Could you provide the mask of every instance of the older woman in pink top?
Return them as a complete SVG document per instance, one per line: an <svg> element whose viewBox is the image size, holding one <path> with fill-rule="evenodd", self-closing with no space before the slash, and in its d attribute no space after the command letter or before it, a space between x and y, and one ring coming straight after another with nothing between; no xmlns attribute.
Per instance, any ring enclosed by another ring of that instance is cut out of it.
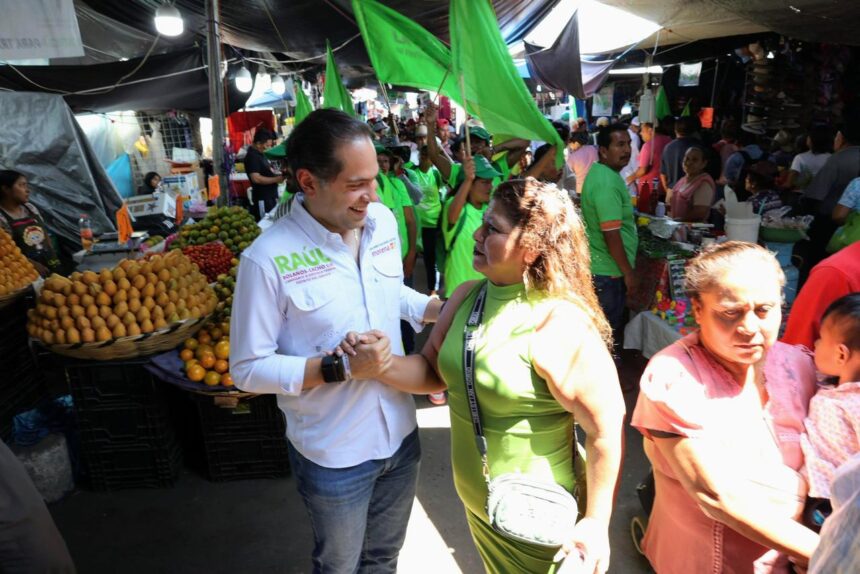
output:
<svg viewBox="0 0 860 574"><path fill-rule="evenodd" d="M798 522L808 488L799 471L804 463L799 441L809 401L815 390L815 368L808 351L776 342L781 319L781 289L785 278L775 258L763 248L750 243L726 242L698 256L688 265L686 286L700 329L655 355L645 371L632 424L643 433L646 453L653 466L657 494L642 546L657 574L789 572L789 559L802 566L807 563L818 542L818 536Z"/></svg>

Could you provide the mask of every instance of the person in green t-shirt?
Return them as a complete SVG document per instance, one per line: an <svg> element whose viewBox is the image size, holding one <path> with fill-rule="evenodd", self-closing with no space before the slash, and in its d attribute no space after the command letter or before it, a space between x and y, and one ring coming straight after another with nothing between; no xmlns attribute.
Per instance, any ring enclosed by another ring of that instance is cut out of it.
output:
<svg viewBox="0 0 860 574"><path fill-rule="evenodd" d="M441 174L436 167L431 164L426 145L420 148L418 166L414 169L406 169L408 178L421 190L421 201L416 205L416 209L421 230L421 244L427 280L427 288L431 295L437 291L436 248L439 218L442 207L442 194L445 189Z"/></svg>
<svg viewBox="0 0 860 574"><path fill-rule="evenodd" d="M413 205L404 184L391 174L392 158L391 152L377 143L376 148L379 167L379 173L377 177L378 186L377 191L381 203L387 206L393 213L397 222L401 245L401 256L403 260L404 280L410 280L413 273L417 255L417 222Z"/></svg>
<svg viewBox="0 0 860 574"><path fill-rule="evenodd" d="M582 191L581 208L591 252L591 268L600 303L613 331L616 350L620 347L627 293L633 290L635 284L634 269L638 240L631 197L620 172L627 164L631 155L630 138L625 125L615 124L601 129L598 135L598 146L599 162L592 165L585 180Z"/></svg>
<svg viewBox="0 0 860 574"><path fill-rule="evenodd" d="M482 225L482 219L490 198L493 179L501 175L495 170L484 156L476 156L464 161L462 175L457 191L446 200L442 210L442 223L443 239L447 253L444 272L445 293L450 295L463 282L484 277L479 272L475 271L472 264L475 241L472 234Z"/></svg>

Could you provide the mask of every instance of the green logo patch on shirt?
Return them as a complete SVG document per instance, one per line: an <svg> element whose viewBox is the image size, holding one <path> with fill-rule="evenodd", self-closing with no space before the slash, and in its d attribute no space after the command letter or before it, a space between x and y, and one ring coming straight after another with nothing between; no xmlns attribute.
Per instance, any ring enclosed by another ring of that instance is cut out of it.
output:
<svg viewBox="0 0 860 574"><path fill-rule="evenodd" d="M309 251L307 249L301 252L293 252L286 255L275 256L273 260L281 274L295 271L305 268L312 268L322 264L331 262L330 258L323 253L320 248L315 248Z"/></svg>

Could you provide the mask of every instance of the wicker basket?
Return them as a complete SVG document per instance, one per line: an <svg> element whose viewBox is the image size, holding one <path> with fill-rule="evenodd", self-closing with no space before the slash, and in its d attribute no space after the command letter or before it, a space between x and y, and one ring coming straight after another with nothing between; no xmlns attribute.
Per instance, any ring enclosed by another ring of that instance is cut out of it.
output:
<svg viewBox="0 0 860 574"><path fill-rule="evenodd" d="M0 297L0 309L1 309L13 303L22 296L32 287L29 283L28 285L21 289L12 293L9 293Z"/></svg>
<svg viewBox="0 0 860 574"><path fill-rule="evenodd" d="M78 359L93 360L116 360L143 357L173 349L179 346L184 340L193 336L210 319L211 315L197 319L192 319L172 324L166 329L151 333L128 337L123 337L101 342L89 343L45 345L39 342L45 348L54 353Z"/></svg>

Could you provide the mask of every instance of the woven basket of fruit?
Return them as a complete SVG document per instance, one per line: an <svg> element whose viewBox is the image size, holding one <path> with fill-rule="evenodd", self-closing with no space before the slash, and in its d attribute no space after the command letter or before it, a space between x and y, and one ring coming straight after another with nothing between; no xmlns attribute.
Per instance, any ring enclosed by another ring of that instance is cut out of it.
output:
<svg viewBox="0 0 860 574"><path fill-rule="evenodd" d="M196 333L215 310L217 298L198 267L180 252L176 251L142 261L124 260L113 270L104 269L100 272L73 273L69 278L54 275L47 279L38 297L36 307L28 312L28 334L54 353L81 359L100 360L126 359L145 356L174 348Z"/></svg>
<svg viewBox="0 0 860 574"><path fill-rule="evenodd" d="M0 309L7 306L22 296L29 289L31 284L38 279L39 275L33 265L23 254L11 238L4 230L0 229Z"/></svg>

